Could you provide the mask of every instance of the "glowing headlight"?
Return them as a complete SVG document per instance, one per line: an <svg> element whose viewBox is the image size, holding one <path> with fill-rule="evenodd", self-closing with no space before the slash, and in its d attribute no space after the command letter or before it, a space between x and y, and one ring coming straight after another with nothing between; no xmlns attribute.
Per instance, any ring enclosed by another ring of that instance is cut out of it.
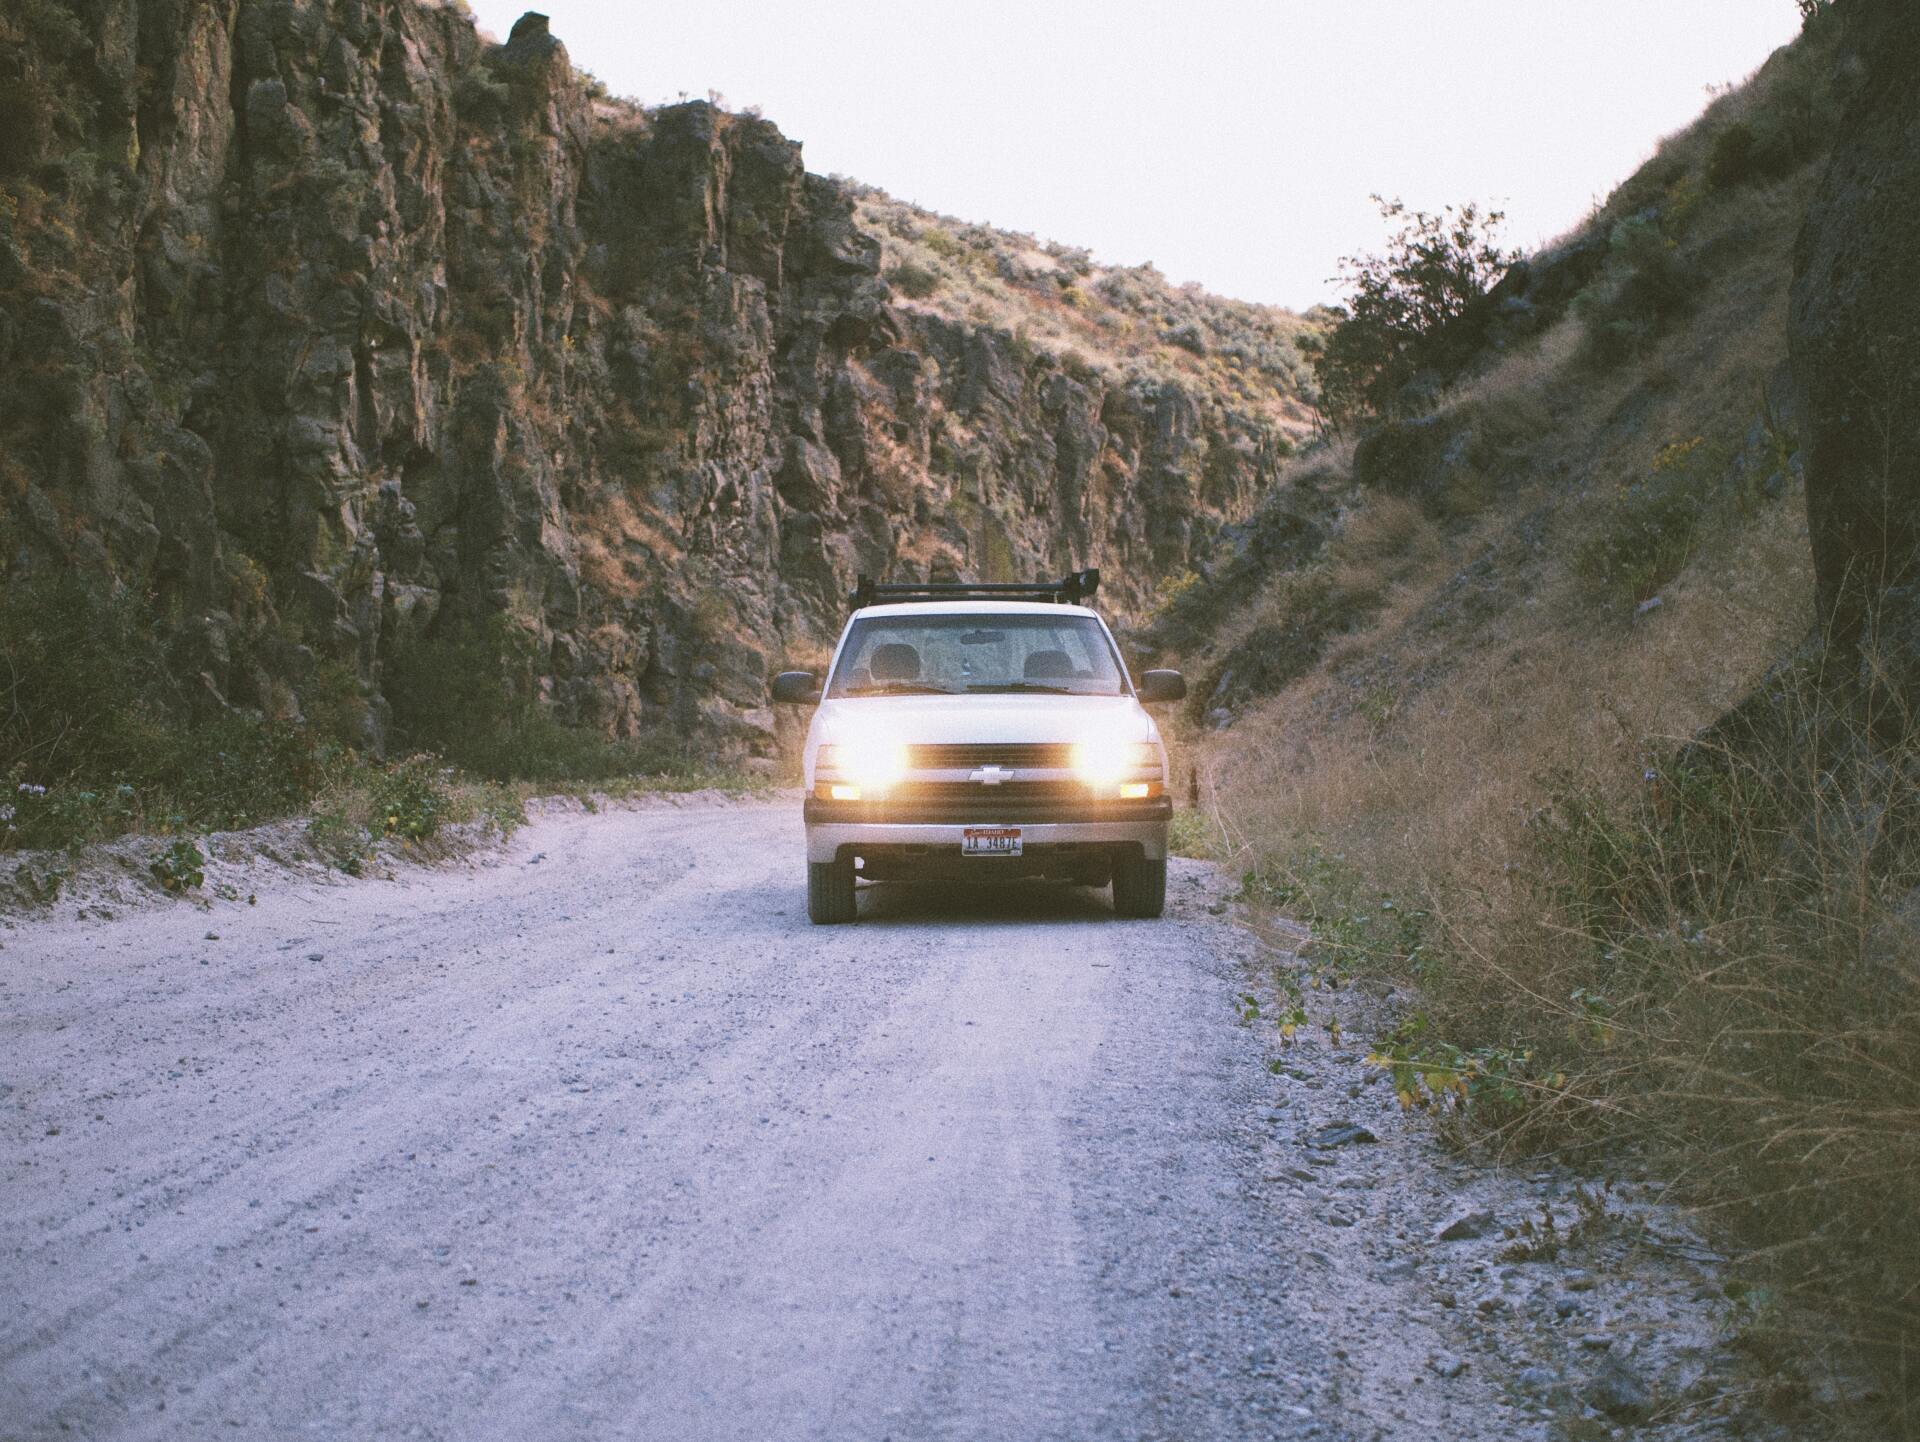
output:
<svg viewBox="0 0 1920 1442"><path fill-rule="evenodd" d="M1138 770L1158 767L1157 749L1149 742L1123 741L1109 737L1091 739L1074 745L1072 765L1076 775L1087 784L1100 788L1115 786Z"/></svg>
<svg viewBox="0 0 1920 1442"><path fill-rule="evenodd" d="M853 788L853 795L841 795L846 786L832 787L833 798L853 800L880 795L899 782L908 768L907 746L889 738L874 736L841 743L821 745L816 757L816 781L823 785L836 779Z"/></svg>

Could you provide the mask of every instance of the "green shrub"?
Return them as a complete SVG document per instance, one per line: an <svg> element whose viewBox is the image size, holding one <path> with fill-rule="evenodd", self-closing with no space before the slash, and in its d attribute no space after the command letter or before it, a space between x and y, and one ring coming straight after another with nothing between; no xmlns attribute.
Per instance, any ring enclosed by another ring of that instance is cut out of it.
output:
<svg viewBox="0 0 1920 1442"><path fill-rule="evenodd" d="M170 893L178 893L188 889L199 889L205 882L204 867L206 859L195 842L183 837L152 857L149 862L149 870L159 885Z"/></svg>
<svg viewBox="0 0 1920 1442"><path fill-rule="evenodd" d="M63 868L43 867L37 870L23 862L14 868L13 876L16 887L32 904L50 906L56 901L70 875L69 871Z"/></svg>
<svg viewBox="0 0 1920 1442"><path fill-rule="evenodd" d="M478 63L460 73L453 82L452 95L455 106L464 119L480 122L495 120L504 115L512 101L511 87L497 78L484 64Z"/></svg>
<svg viewBox="0 0 1920 1442"><path fill-rule="evenodd" d="M1156 584L1150 603L1151 613L1157 617L1176 607L1200 585L1202 577L1192 569L1184 569L1177 572L1169 572Z"/></svg>
<svg viewBox="0 0 1920 1442"><path fill-rule="evenodd" d="M179 730L159 733L143 763L102 780L72 778L48 785L15 779L0 839L0 850L69 847L109 839L156 820L221 829L237 828L294 813L307 804L318 789L323 764L308 734L293 727L262 724L237 714L200 726L184 723Z"/></svg>
<svg viewBox="0 0 1920 1442"><path fill-rule="evenodd" d="M1348 577L1334 575L1326 566L1314 566L1289 574L1271 589L1260 605L1259 619L1203 672L1187 701L1188 714L1199 720L1214 705L1236 706L1250 699L1276 694L1310 671L1324 655L1331 640L1377 612L1381 593L1375 588L1350 586Z"/></svg>
<svg viewBox="0 0 1920 1442"><path fill-rule="evenodd" d="M66 848L118 835L138 824L142 812L134 787L123 783L96 790L75 783L50 786L16 780L9 789L10 801L0 807L0 850Z"/></svg>
<svg viewBox="0 0 1920 1442"><path fill-rule="evenodd" d="M1374 1043L1368 1062L1385 1070L1402 1107L1440 1113L1446 1110L1470 1112L1475 1123L1493 1129L1522 1118L1541 1092L1563 1082L1562 1078L1537 1076L1537 1058L1531 1050L1499 1046L1464 1048L1439 1035L1431 1018L1423 1011L1408 1013Z"/></svg>
<svg viewBox="0 0 1920 1442"><path fill-rule="evenodd" d="M626 777L671 775L702 768L702 761L688 745L657 736L643 741L615 741L591 729L567 726L547 714L538 712L514 719L468 754L467 766L477 774L499 781L559 782L606 782Z"/></svg>
<svg viewBox="0 0 1920 1442"><path fill-rule="evenodd" d="M310 800L320 783L325 757L309 731L235 711L196 721L173 679L150 619L129 595L105 592L70 573L21 579L8 586L0 610L0 685L10 702L0 713L0 770L9 777L11 809L0 847L58 847L96 841L136 828L149 818L178 816L186 825L238 827L296 811Z"/></svg>
<svg viewBox="0 0 1920 1442"><path fill-rule="evenodd" d="M523 798L511 788L490 785L483 794L480 810L488 823L502 836L510 836L528 821Z"/></svg>
<svg viewBox="0 0 1920 1442"><path fill-rule="evenodd" d="M1205 333L1197 323L1189 321L1165 331L1161 338L1166 344L1185 350L1194 355L1204 357L1209 353L1208 341Z"/></svg>
<svg viewBox="0 0 1920 1442"><path fill-rule="evenodd" d="M1425 977L1434 958L1426 937L1427 913L1418 905L1373 889L1347 859L1316 844L1307 846L1273 869L1250 871L1242 880L1242 895L1248 899L1284 910L1311 928L1310 956L1339 976L1408 974Z"/></svg>
<svg viewBox="0 0 1920 1442"><path fill-rule="evenodd" d="M174 680L151 619L135 601L65 574L15 580L0 601L0 851L74 847L149 827L162 830L239 828L298 813L324 792L376 797L374 832L417 840L433 835L451 814L452 796L442 771L449 762L486 781L625 786L641 775L671 786L740 786L743 778L719 771L686 740L613 741L594 729L567 727L534 700L532 638L505 618L403 643L389 660L386 680L397 746L426 754L379 772L373 783L349 746L363 738L369 710L365 688L345 662L323 663L308 695L312 725L271 722L238 710L196 718ZM354 869L367 833L338 813L316 817L311 839L337 864ZM525 820L517 796L496 785L485 790L482 811L504 831Z"/></svg>
<svg viewBox="0 0 1920 1442"><path fill-rule="evenodd" d="M0 598L0 686L8 700L0 715L0 768L49 787L71 778L96 779L144 771L167 736L175 699L159 647L144 616L129 596L106 594L69 572L14 581Z"/></svg>
<svg viewBox="0 0 1920 1442"><path fill-rule="evenodd" d="M968 249L966 244L941 225L928 225L918 235L919 242L928 250L945 259L957 259L965 255Z"/></svg>
<svg viewBox="0 0 1920 1442"><path fill-rule="evenodd" d="M1609 256L1601 278L1574 298L1573 309L1585 328L1589 354L1598 364L1611 366L1640 352L1670 323L1690 310L1702 280L1697 267L1684 258L1656 219L1637 215L1616 224L1609 236Z"/></svg>
<svg viewBox="0 0 1920 1442"><path fill-rule="evenodd" d="M1697 437L1668 445L1659 452L1647 476L1622 488L1593 531L1574 553L1575 571L1617 603L1635 603L1652 597L1686 566L1711 521L1734 503L1748 499L1733 486L1734 471L1726 451Z"/></svg>
<svg viewBox="0 0 1920 1442"><path fill-rule="evenodd" d="M1222 860L1226 851L1224 840L1206 812L1183 808L1174 812L1170 823L1168 845L1173 854L1203 860Z"/></svg>
<svg viewBox="0 0 1920 1442"><path fill-rule="evenodd" d="M328 806L317 809L305 828L308 841L329 863L350 875L359 876L372 853L372 839L366 827L353 819L343 807Z"/></svg>
<svg viewBox="0 0 1920 1442"><path fill-rule="evenodd" d="M408 841L422 841L436 835L454 805L446 770L438 758L428 755L417 755L387 767L373 785L371 798L376 827L385 835L399 837Z"/></svg>
<svg viewBox="0 0 1920 1442"><path fill-rule="evenodd" d="M1743 121L1736 121L1724 128L1715 138L1707 163L1707 176L1710 184L1717 189L1730 188L1754 177L1758 172L1755 156L1758 141L1753 127Z"/></svg>
<svg viewBox="0 0 1920 1442"><path fill-rule="evenodd" d="M1503 215L1470 203L1431 215L1375 196L1383 218L1400 225L1384 254L1343 258L1340 269L1350 297L1313 361L1322 411L1333 426L1343 427L1368 416L1392 413L1403 388L1423 370L1457 364L1477 347L1478 337L1455 334L1457 328L1516 257L1495 243Z"/></svg>
<svg viewBox="0 0 1920 1442"><path fill-rule="evenodd" d="M565 780L601 780L630 770L620 747L600 734L568 726L541 712L512 719L483 746L471 753L470 766L480 774L499 780L554 782Z"/></svg>
<svg viewBox="0 0 1920 1442"><path fill-rule="evenodd" d="M1707 180L1714 189L1722 190L1759 180L1774 178L1791 170L1800 157L1789 130L1785 124L1766 122L1756 125L1736 120L1723 129L1715 139L1707 163Z"/></svg>
<svg viewBox="0 0 1920 1442"><path fill-rule="evenodd" d="M923 299L935 293L941 286L941 278L934 270L911 261L904 261L887 272L887 279L894 289L911 298Z"/></svg>
<svg viewBox="0 0 1920 1442"><path fill-rule="evenodd" d="M309 726L322 743L346 747L360 747L366 744L370 711L369 697L354 666L339 660L328 660L319 664L311 681L301 689L300 697L301 709Z"/></svg>
<svg viewBox="0 0 1920 1442"><path fill-rule="evenodd" d="M324 754L310 731L285 723L263 722L243 713L227 713L210 722L189 724L172 736L146 777L148 786L165 793L175 808L198 824L218 829L246 827L300 811L318 791L324 775Z"/></svg>

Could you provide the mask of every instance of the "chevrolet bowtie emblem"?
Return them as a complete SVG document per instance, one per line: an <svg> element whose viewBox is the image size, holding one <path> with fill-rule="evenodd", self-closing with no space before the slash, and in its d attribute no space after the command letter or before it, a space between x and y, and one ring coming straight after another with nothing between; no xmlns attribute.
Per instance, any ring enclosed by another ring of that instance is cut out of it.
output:
<svg viewBox="0 0 1920 1442"><path fill-rule="evenodd" d="M997 766L988 766L975 770L970 775L970 780L989 786L997 786L1012 778L1013 772Z"/></svg>

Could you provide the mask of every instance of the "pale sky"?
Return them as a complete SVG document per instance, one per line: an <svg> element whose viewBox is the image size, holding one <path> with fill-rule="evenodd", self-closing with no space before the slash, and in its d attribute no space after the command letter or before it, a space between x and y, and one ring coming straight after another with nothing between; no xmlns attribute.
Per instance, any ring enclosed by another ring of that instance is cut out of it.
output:
<svg viewBox="0 0 1920 1442"><path fill-rule="evenodd" d="M618 93L652 104L719 91L733 109L756 106L803 146L809 170L849 175L936 211L1089 248L1105 263L1153 262L1170 277L1230 295L1300 307L1331 298L1339 256L1378 248L1383 236L1371 191L1429 209L1472 198L1507 210L1509 242L1530 246L1562 233L1708 102L1707 87L1742 79L1799 28L1794 0L1189 0L1175 5L1119 0L986 0L916 5L896 0L541 0L574 60ZM503 38L525 6L512 0L471 0L478 21Z"/></svg>

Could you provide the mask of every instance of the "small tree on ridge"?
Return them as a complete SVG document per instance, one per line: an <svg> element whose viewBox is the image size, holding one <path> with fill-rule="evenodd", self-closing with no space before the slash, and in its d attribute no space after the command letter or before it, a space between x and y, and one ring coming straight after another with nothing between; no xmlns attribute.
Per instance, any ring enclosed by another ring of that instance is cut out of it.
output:
<svg viewBox="0 0 1920 1442"><path fill-rule="evenodd" d="M1391 413L1396 394L1423 369L1441 360L1443 332L1473 306L1517 257L1495 243L1503 212L1482 210L1473 202L1430 214L1375 196L1384 220L1400 223L1382 255L1344 257L1338 279L1349 291L1349 300L1313 362L1325 418L1337 430L1369 415Z"/></svg>

